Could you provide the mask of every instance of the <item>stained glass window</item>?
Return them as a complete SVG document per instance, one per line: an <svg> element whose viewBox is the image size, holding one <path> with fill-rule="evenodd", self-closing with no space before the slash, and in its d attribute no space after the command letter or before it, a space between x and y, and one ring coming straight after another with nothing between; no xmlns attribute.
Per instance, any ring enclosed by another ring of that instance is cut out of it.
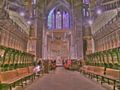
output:
<svg viewBox="0 0 120 90"><path fill-rule="evenodd" d="M89 0L83 0L84 5L85 4L89 4Z"/></svg>
<svg viewBox="0 0 120 90"><path fill-rule="evenodd" d="M86 16L86 11L84 7L83 10L83 15Z"/></svg>
<svg viewBox="0 0 120 90"><path fill-rule="evenodd" d="M56 16L56 29L61 29L62 27L62 17L60 16L62 16L60 11L57 11Z"/></svg>
<svg viewBox="0 0 120 90"><path fill-rule="evenodd" d="M62 9L58 10L60 9L55 9L51 11L48 16L48 20L47 25L48 23L48 29L69 29L70 27L70 16L68 12L64 10L60 10Z"/></svg>
<svg viewBox="0 0 120 90"><path fill-rule="evenodd" d="M69 27L69 14L67 12L63 12L63 28L68 29Z"/></svg>
<svg viewBox="0 0 120 90"><path fill-rule="evenodd" d="M53 11L51 11L48 16L48 29L53 29L53 24L54 22L53 18L54 20L54 15Z"/></svg>
<svg viewBox="0 0 120 90"><path fill-rule="evenodd" d="M52 29L52 20L50 19L52 19L50 14L49 16L48 14L48 29Z"/></svg>
<svg viewBox="0 0 120 90"><path fill-rule="evenodd" d="M33 0L32 3L32 4L36 4L36 0Z"/></svg>
<svg viewBox="0 0 120 90"><path fill-rule="evenodd" d="M55 16L53 12L51 20L52 26L51 26L53 30L55 27L55 21L54 23L55 19Z"/></svg>

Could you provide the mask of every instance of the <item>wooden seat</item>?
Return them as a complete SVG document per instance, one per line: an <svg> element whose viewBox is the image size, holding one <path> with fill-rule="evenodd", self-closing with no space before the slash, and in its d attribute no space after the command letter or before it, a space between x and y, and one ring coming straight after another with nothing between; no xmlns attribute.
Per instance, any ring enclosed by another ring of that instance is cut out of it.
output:
<svg viewBox="0 0 120 90"><path fill-rule="evenodd" d="M17 72L19 76L24 76L29 74L28 67L24 67L26 68L21 68L17 69Z"/></svg>
<svg viewBox="0 0 120 90"><path fill-rule="evenodd" d="M35 66L30 66L28 67L29 73L33 73L34 67Z"/></svg>
<svg viewBox="0 0 120 90"><path fill-rule="evenodd" d="M81 72L85 74L85 73L87 70L89 66L85 65L83 66L78 70Z"/></svg>
<svg viewBox="0 0 120 90"><path fill-rule="evenodd" d="M3 90L5 86L6 87L10 88L10 90L12 90L12 85L13 87L16 83L17 82L19 81L23 78L18 77L17 71L15 70L10 70L12 71L1 72L0 75L0 89ZM23 85L21 84L23 83L19 82L19 85Z"/></svg>
<svg viewBox="0 0 120 90"><path fill-rule="evenodd" d="M35 74L33 70L34 70L34 66L29 66L28 69L28 71L31 76L32 77L30 77L33 82L33 79L35 79Z"/></svg>
<svg viewBox="0 0 120 90"><path fill-rule="evenodd" d="M97 78L97 82L98 80L99 79L100 79L103 75L104 77L105 68L104 67L94 66L89 66L87 70L88 75L92 78L95 78L93 77ZM100 78L99 78L99 77L100 77Z"/></svg>
<svg viewBox="0 0 120 90"><path fill-rule="evenodd" d="M94 67L94 71L93 76L98 80L96 81L100 80L101 82L102 76L104 76L105 71L105 67L100 67L96 66Z"/></svg>
<svg viewBox="0 0 120 90"><path fill-rule="evenodd" d="M29 67L23 67L25 68L21 68L17 69L18 76L23 78L23 81L26 81L31 79L33 82L33 78L30 77L33 75L33 74L34 73L29 71ZM25 84L27 84L26 82Z"/></svg>
<svg viewBox="0 0 120 90"><path fill-rule="evenodd" d="M25 81L27 81L29 79L30 81L30 78L33 82L34 77L33 79L34 74L33 70L32 72L33 67L23 67L25 68L21 68L14 70L4 72L0 72L0 90L4 90L5 88L9 89L8 88L11 90L12 90L12 87L18 85L23 86L24 82ZM26 85L27 82L25 82Z"/></svg>
<svg viewBox="0 0 120 90"><path fill-rule="evenodd" d="M94 69L94 73L97 75L104 75L105 71L105 68L103 67L97 67L97 65Z"/></svg>
<svg viewBox="0 0 120 90"><path fill-rule="evenodd" d="M112 84L113 86L113 90L115 90L117 85L120 83L120 70L113 69L107 68L105 72L105 75L103 76L102 83L107 82L108 84ZM106 79L108 80L105 80Z"/></svg>
<svg viewBox="0 0 120 90"><path fill-rule="evenodd" d="M120 87L120 70L112 69L103 67L93 66L86 65L80 68L80 72L84 72L82 73L87 74L92 78L92 77L96 77L97 78L97 82L99 78L101 82L101 84L107 81L108 84L112 83L113 87L113 90L115 90L117 85L119 85ZM108 80L105 80L106 79Z"/></svg>

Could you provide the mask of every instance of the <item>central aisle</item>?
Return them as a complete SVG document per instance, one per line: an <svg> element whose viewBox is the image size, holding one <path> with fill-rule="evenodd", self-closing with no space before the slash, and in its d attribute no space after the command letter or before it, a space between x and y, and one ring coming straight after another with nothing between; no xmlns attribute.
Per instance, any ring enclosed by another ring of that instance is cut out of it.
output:
<svg viewBox="0 0 120 90"><path fill-rule="evenodd" d="M89 80L90 79L83 77L85 76L80 75L80 73L75 71L68 71L61 67L58 68L54 71L52 71L48 74L44 76L41 78L40 78L27 87L25 90L107 90L105 89L98 84L93 81Z"/></svg>

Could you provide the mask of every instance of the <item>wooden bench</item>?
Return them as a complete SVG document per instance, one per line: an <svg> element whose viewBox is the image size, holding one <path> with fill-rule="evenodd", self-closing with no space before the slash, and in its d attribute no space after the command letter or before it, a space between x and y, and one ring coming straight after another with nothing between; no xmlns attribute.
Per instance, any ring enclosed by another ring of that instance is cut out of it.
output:
<svg viewBox="0 0 120 90"><path fill-rule="evenodd" d="M29 76L28 67L24 67L26 68L21 68L17 69L18 76L21 77L23 82L26 81L27 81L27 77ZM25 82L25 84L26 84L26 83Z"/></svg>
<svg viewBox="0 0 120 90"><path fill-rule="evenodd" d="M79 71L84 74L85 74L85 73L87 70L89 66L87 65L83 65L85 66L80 67Z"/></svg>
<svg viewBox="0 0 120 90"><path fill-rule="evenodd" d="M31 74L31 78L32 82L34 78L35 80L35 74L33 70L34 70L34 66L29 66L28 68L29 72Z"/></svg>
<svg viewBox="0 0 120 90"><path fill-rule="evenodd" d="M34 70L34 66L29 66L28 69L29 69L29 73L32 73L30 74L34 73L33 70Z"/></svg>
<svg viewBox="0 0 120 90"><path fill-rule="evenodd" d="M80 72L81 72L86 75L90 75L89 76L91 79L93 78L96 78L98 80L96 81L101 80L102 76L104 76L105 71L105 67L93 66L86 65L84 66L81 68L80 67Z"/></svg>
<svg viewBox="0 0 120 90"><path fill-rule="evenodd" d="M107 68L106 69L105 74L102 78L101 84L105 82L109 83L107 84L112 84L113 86L113 90L115 90L117 85L120 85L120 70L113 69Z"/></svg>
<svg viewBox="0 0 120 90"><path fill-rule="evenodd" d="M95 74L98 75L104 75L105 71L105 67L101 67L95 66L94 71Z"/></svg>
<svg viewBox="0 0 120 90"><path fill-rule="evenodd" d="M102 76L104 76L105 71L105 67L93 66L89 66L86 71L87 74L92 78L96 78L98 82L98 80L101 80Z"/></svg>
<svg viewBox="0 0 120 90"><path fill-rule="evenodd" d="M103 75L105 71L105 68L103 67L95 66L91 66L85 65L87 66L84 66L80 68L80 72L91 73L93 73L97 75Z"/></svg>
<svg viewBox="0 0 120 90"><path fill-rule="evenodd" d="M22 85L21 80L22 78L18 76L17 71L15 70L10 70L12 71L1 72L0 75L0 90L4 90L6 88L12 90L12 87L16 85L16 84L21 85Z"/></svg>
<svg viewBox="0 0 120 90"><path fill-rule="evenodd" d="M115 90L118 84L120 87L120 70L112 69L103 67L93 66L86 65L84 66L81 68L80 67L80 72L84 72L82 73L89 75L92 79L94 77L98 80L96 81L100 80L101 82L101 84L107 82L108 84L112 84L113 86L113 90Z"/></svg>
<svg viewBox="0 0 120 90"><path fill-rule="evenodd" d="M7 90L5 89L9 90L8 89L12 90L12 87L18 86L22 86L23 88L24 83L24 81L26 85L28 83L25 81L29 80L32 80L33 82L34 77L33 79L34 75L33 68L32 66L29 67L21 68L14 70L4 72L0 72L0 90Z"/></svg>
<svg viewBox="0 0 120 90"><path fill-rule="evenodd" d="M98 80L96 81L101 80L101 77L104 76L105 71L105 67L101 67L95 66L94 69L94 73L93 73L95 78Z"/></svg>
<svg viewBox="0 0 120 90"><path fill-rule="evenodd" d="M94 73L95 66L88 66L86 72L88 74Z"/></svg>
<svg viewBox="0 0 120 90"><path fill-rule="evenodd" d="M17 72L20 78L21 76L23 79L22 78L23 82L28 80L32 80L33 82L34 77L33 79L34 72L33 71L33 67L27 67L18 69L17 68ZM27 84L27 82L24 83Z"/></svg>

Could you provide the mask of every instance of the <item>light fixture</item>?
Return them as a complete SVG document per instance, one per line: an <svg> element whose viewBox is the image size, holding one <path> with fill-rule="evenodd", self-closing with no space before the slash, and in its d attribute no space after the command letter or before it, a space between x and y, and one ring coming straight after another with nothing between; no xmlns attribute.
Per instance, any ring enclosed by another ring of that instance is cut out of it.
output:
<svg viewBox="0 0 120 90"><path fill-rule="evenodd" d="M93 23L93 22L90 18L90 20L88 20L88 22L91 26Z"/></svg>
<svg viewBox="0 0 120 90"><path fill-rule="evenodd" d="M20 15L24 17L25 15L25 13L24 12L20 12Z"/></svg>
<svg viewBox="0 0 120 90"><path fill-rule="evenodd" d="M102 11L101 9L98 9L96 13L99 15L103 12Z"/></svg>
<svg viewBox="0 0 120 90"><path fill-rule="evenodd" d="M30 20L26 22L29 24L30 26L32 23Z"/></svg>

